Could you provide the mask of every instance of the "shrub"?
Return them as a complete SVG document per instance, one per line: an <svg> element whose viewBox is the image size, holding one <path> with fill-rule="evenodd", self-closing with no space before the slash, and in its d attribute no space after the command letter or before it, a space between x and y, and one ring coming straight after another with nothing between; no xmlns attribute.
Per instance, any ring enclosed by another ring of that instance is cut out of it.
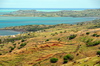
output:
<svg viewBox="0 0 100 66"><path fill-rule="evenodd" d="M92 39L89 39L85 40L86 43L91 42L94 40Z"/></svg>
<svg viewBox="0 0 100 66"><path fill-rule="evenodd" d="M86 35L89 35L90 33L91 32L87 32Z"/></svg>
<svg viewBox="0 0 100 66"><path fill-rule="evenodd" d="M24 47L26 44L27 43L22 43L20 46Z"/></svg>
<svg viewBox="0 0 100 66"><path fill-rule="evenodd" d="M66 33L66 30L63 32Z"/></svg>
<svg viewBox="0 0 100 66"><path fill-rule="evenodd" d="M2 55L1 52L0 55Z"/></svg>
<svg viewBox="0 0 100 66"><path fill-rule="evenodd" d="M55 34L58 34L56 31Z"/></svg>
<svg viewBox="0 0 100 66"><path fill-rule="evenodd" d="M51 63L55 63L59 60L56 58L51 58L50 61Z"/></svg>
<svg viewBox="0 0 100 66"><path fill-rule="evenodd" d="M9 48L12 50L14 50L14 47L10 46Z"/></svg>
<svg viewBox="0 0 100 66"><path fill-rule="evenodd" d="M63 56L65 57L62 59L67 60L68 60L68 57L67 56Z"/></svg>
<svg viewBox="0 0 100 66"><path fill-rule="evenodd" d="M96 34L91 35L94 37L95 37L98 35Z"/></svg>
<svg viewBox="0 0 100 66"><path fill-rule="evenodd" d="M90 46L94 46L100 44L100 41L95 41L93 42L89 42L85 45Z"/></svg>
<svg viewBox="0 0 100 66"><path fill-rule="evenodd" d="M16 42L15 44L12 45L15 46L16 46Z"/></svg>
<svg viewBox="0 0 100 66"><path fill-rule="evenodd" d="M61 39L59 38L56 40L61 41Z"/></svg>
<svg viewBox="0 0 100 66"><path fill-rule="evenodd" d="M24 42L26 40L22 39L21 42Z"/></svg>
<svg viewBox="0 0 100 66"><path fill-rule="evenodd" d="M60 33L63 33L61 30Z"/></svg>
<svg viewBox="0 0 100 66"><path fill-rule="evenodd" d="M23 43L20 45L21 46L17 48L19 49L23 48L26 44L27 43Z"/></svg>
<svg viewBox="0 0 100 66"><path fill-rule="evenodd" d="M64 62L64 64L68 62L68 60L64 60L63 64Z"/></svg>
<svg viewBox="0 0 100 66"><path fill-rule="evenodd" d="M49 39L44 40L47 41L49 41Z"/></svg>
<svg viewBox="0 0 100 66"><path fill-rule="evenodd" d="M96 37L99 37L100 35L96 35Z"/></svg>
<svg viewBox="0 0 100 66"><path fill-rule="evenodd" d="M69 54L65 56L64 55L64 60L73 60L74 58L74 56L70 54Z"/></svg>
<svg viewBox="0 0 100 66"><path fill-rule="evenodd" d="M97 55L100 55L100 51L97 51Z"/></svg>
<svg viewBox="0 0 100 66"><path fill-rule="evenodd" d="M73 39L78 35L71 35L67 38L69 38L69 40Z"/></svg>

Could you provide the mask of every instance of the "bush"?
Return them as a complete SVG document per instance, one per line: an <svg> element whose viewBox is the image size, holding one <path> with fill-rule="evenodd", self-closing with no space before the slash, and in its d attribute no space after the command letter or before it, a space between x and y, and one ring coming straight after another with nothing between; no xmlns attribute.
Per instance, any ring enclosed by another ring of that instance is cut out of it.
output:
<svg viewBox="0 0 100 66"><path fill-rule="evenodd" d="M56 31L55 34L58 34Z"/></svg>
<svg viewBox="0 0 100 66"><path fill-rule="evenodd" d="M60 33L63 33L61 30Z"/></svg>
<svg viewBox="0 0 100 66"><path fill-rule="evenodd" d="M10 46L9 48L12 50L14 50L14 47Z"/></svg>
<svg viewBox="0 0 100 66"><path fill-rule="evenodd" d="M44 40L47 41L49 41L49 39Z"/></svg>
<svg viewBox="0 0 100 66"><path fill-rule="evenodd" d="M100 51L97 51L97 55L100 55Z"/></svg>
<svg viewBox="0 0 100 66"><path fill-rule="evenodd" d="M59 38L56 40L61 41L61 39Z"/></svg>
<svg viewBox="0 0 100 66"><path fill-rule="evenodd" d="M24 42L26 40L22 39L21 42Z"/></svg>
<svg viewBox="0 0 100 66"><path fill-rule="evenodd" d="M9 47L10 49L9 53L10 52L11 52L16 48L11 46Z"/></svg>
<svg viewBox="0 0 100 66"><path fill-rule="evenodd" d="M64 62L64 64L68 62L68 60L64 60L63 64Z"/></svg>
<svg viewBox="0 0 100 66"><path fill-rule="evenodd" d="M2 55L1 52L0 55Z"/></svg>
<svg viewBox="0 0 100 66"><path fill-rule="evenodd" d="M26 44L27 43L22 43L20 46L24 47Z"/></svg>
<svg viewBox="0 0 100 66"><path fill-rule="evenodd" d="M64 60L73 60L74 58L74 56L70 54L69 54L65 56L64 55Z"/></svg>
<svg viewBox="0 0 100 66"><path fill-rule="evenodd" d="M94 34L91 36L95 37L99 37L100 35Z"/></svg>
<svg viewBox="0 0 100 66"><path fill-rule="evenodd" d="M27 43L23 43L20 45L21 46L17 48L19 49L23 48L26 44Z"/></svg>
<svg viewBox="0 0 100 66"><path fill-rule="evenodd" d="M87 32L86 35L89 35L90 33L91 32Z"/></svg>
<svg viewBox="0 0 100 66"><path fill-rule="evenodd" d="M15 44L17 43L13 44L13 46L17 45Z"/></svg>
<svg viewBox="0 0 100 66"><path fill-rule="evenodd" d="M65 57L62 59L67 60L68 60L68 57L67 56L63 56Z"/></svg>
<svg viewBox="0 0 100 66"><path fill-rule="evenodd" d="M55 63L59 60L56 58L51 58L50 61L51 63Z"/></svg>
<svg viewBox="0 0 100 66"><path fill-rule="evenodd" d="M95 41L93 42L89 42L85 45L90 46L94 46L100 44L100 41Z"/></svg>
<svg viewBox="0 0 100 66"><path fill-rule="evenodd" d="M69 38L69 40L73 39L78 35L71 35L67 38Z"/></svg>

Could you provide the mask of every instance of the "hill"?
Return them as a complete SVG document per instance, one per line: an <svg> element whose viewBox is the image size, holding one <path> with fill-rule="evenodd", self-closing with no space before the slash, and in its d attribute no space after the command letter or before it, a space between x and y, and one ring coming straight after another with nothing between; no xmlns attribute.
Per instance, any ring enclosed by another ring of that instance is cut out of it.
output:
<svg viewBox="0 0 100 66"><path fill-rule="evenodd" d="M20 30L24 29L25 32L28 32L26 33L24 33L12 36L1 36L0 39L0 66L62 66L87 66L85 65L91 66L96 65L94 66L99 66L100 64L100 57L97 53L99 50L100 52L100 28L99 23L100 25L100 19L92 21L80 23L71 25L72 24L67 24L49 25L36 25L20 26L14 27L14 31L15 30L21 29ZM25 29L30 28L28 27L36 29L35 28L34 26L38 26L39 30L35 30L29 31ZM3 28L6 29L13 29L13 27L6 27L8 28ZM39 29L42 28L44 29ZM53 59L56 58L55 60ZM51 60L52 59L54 60Z"/></svg>
<svg viewBox="0 0 100 66"><path fill-rule="evenodd" d="M33 10L20 10L12 12L8 14L0 15L3 16L18 16L31 17L100 17L100 9L87 9L89 10L77 11L72 11L68 10L53 12L45 12Z"/></svg>

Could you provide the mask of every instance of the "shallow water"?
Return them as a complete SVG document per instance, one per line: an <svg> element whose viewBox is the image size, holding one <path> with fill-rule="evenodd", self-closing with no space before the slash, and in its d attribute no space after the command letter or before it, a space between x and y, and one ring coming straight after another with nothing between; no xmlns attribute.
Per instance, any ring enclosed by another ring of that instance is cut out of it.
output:
<svg viewBox="0 0 100 66"><path fill-rule="evenodd" d="M74 17L76 18L72 17L5 17L1 16L0 19L0 28L8 27L12 26L16 26L29 25L42 25L40 24L51 25L60 24L64 23L65 24L74 24L78 22L90 21L96 19L96 17Z"/></svg>
<svg viewBox="0 0 100 66"><path fill-rule="evenodd" d="M0 36L14 35L19 34L21 33L16 31L10 30L0 30Z"/></svg>

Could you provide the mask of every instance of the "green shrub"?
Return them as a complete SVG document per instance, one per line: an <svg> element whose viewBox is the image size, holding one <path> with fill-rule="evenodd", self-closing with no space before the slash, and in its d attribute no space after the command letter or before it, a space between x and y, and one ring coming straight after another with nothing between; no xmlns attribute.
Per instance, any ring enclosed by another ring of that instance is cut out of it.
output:
<svg viewBox="0 0 100 66"><path fill-rule="evenodd" d="M91 35L94 37L95 37L98 35L96 34Z"/></svg>
<svg viewBox="0 0 100 66"><path fill-rule="evenodd" d="M69 40L73 39L78 35L71 35L67 38L69 38Z"/></svg>
<svg viewBox="0 0 100 66"><path fill-rule="evenodd" d="M51 63L55 63L59 60L56 58L51 58L50 61Z"/></svg>
<svg viewBox="0 0 100 66"><path fill-rule="evenodd" d="M22 43L20 46L24 47L26 44L27 43Z"/></svg>
<svg viewBox="0 0 100 66"><path fill-rule="evenodd" d="M91 32L87 32L86 35L89 35L90 33Z"/></svg>
<svg viewBox="0 0 100 66"><path fill-rule="evenodd" d="M67 56L63 56L65 57L62 59L67 60L68 60L68 57Z"/></svg>
<svg viewBox="0 0 100 66"><path fill-rule="evenodd" d="M26 40L22 39L21 42L24 42Z"/></svg>
<svg viewBox="0 0 100 66"><path fill-rule="evenodd" d="M65 56L64 55L64 60L73 60L74 58L74 56L70 54L69 54Z"/></svg>
<svg viewBox="0 0 100 66"><path fill-rule="evenodd" d="M61 30L60 33L63 33Z"/></svg>
<svg viewBox="0 0 100 66"><path fill-rule="evenodd" d="M61 41L61 39L59 38L56 40Z"/></svg>
<svg viewBox="0 0 100 66"><path fill-rule="evenodd" d="M58 34L56 31L55 34Z"/></svg>
<svg viewBox="0 0 100 66"><path fill-rule="evenodd" d="M89 42L85 45L90 46L94 46L100 44L100 41L95 41L93 42Z"/></svg>
<svg viewBox="0 0 100 66"><path fill-rule="evenodd" d="M13 44L13 46L17 45L15 44L17 43Z"/></svg>
<svg viewBox="0 0 100 66"><path fill-rule="evenodd" d="M2 55L1 52L0 55Z"/></svg>
<svg viewBox="0 0 100 66"><path fill-rule="evenodd" d="M64 62L64 64L68 62L68 60L64 60L63 64Z"/></svg>
<svg viewBox="0 0 100 66"><path fill-rule="evenodd" d="M97 55L100 55L100 51L97 51Z"/></svg>
<svg viewBox="0 0 100 66"><path fill-rule="evenodd" d="M44 40L47 41L49 41L49 39Z"/></svg>
<svg viewBox="0 0 100 66"><path fill-rule="evenodd" d="M9 48L12 50L14 50L14 47L10 46Z"/></svg>
<svg viewBox="0 0 100 66"><path fill-rule="evenodd" d="M89 39L85 40L86 43L91 42L94 40L92 39Z"/></svg>
<svg viewBox="0 0 100 66"><path fill-rule="evenodd" d="M100 37L100 35L96 35L96 37Z"/></svg>
<svg viewBox="0 0 100 66"><path fill-rule="evenodd" d="M20 45L21 46L17 48L19 49L23 48L26 44L27 43L23 43Z"/></svg>

